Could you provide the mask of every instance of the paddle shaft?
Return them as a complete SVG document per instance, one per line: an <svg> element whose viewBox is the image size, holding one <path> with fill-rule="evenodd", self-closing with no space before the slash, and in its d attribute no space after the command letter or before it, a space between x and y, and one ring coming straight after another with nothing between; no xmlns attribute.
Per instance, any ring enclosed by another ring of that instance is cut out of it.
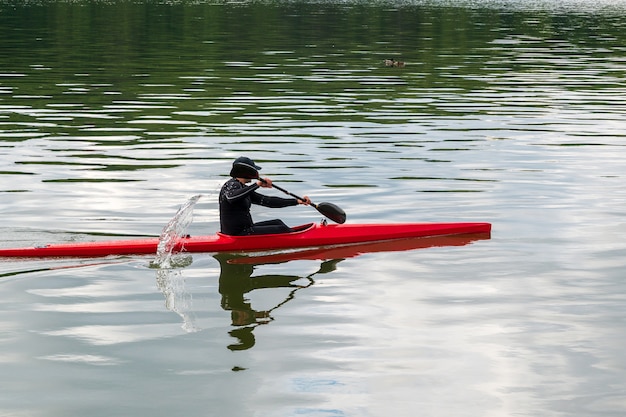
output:
<svg viewBox="0 0 626 417"><path fill-rule="evenodd" d="M335 205L331 203L324 203L317 204L310 202L310 205L326 217L337 223L342 224L346 221L346 214L342 209ZM303 198L288 191L279 186L272 183L272 187L273 187L288 195L289 195L301 201L305 201ZM261 182L266 183L265 179L258 178Z"/></svg>
<svg viewBox="0 0 626 417"><path fill-rule="evenodd" d="M301 201L306 201L301 197L299 196L294 194L283 188L272 183L272 187L277 189L288 195L289 195ZM317 205L311 202L310 204L314 207L317 208Z"/></svg>

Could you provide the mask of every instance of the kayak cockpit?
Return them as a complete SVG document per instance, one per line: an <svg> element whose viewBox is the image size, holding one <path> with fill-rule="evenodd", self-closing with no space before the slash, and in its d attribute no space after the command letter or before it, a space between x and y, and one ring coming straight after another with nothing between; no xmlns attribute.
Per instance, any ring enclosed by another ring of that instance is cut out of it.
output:
<svg viewBox="0 0 626 417"><path fill-rule="evenodd" d="M221 237L233 238L235 239L252 237L275 236L292 236L309 231L316 227L316 223L308 223L301 225L295 226L291 228L291 232L274 234L258 235L228 235L221 232L217 232L217 235Z"/></svg>
<svg viewBox="0 0 626 417"><path fill-rule="evenodd" d="M313 228L316 225L313 223L307 223L307 224L296 226L291 228L292 230L289 234L297 233L307 231Z"/></svg>

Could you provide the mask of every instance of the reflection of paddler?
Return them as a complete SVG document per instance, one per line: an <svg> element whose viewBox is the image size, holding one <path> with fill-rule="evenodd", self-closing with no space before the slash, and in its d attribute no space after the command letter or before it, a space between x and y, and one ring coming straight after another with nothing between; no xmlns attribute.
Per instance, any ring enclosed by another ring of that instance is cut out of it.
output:
<svg viewBox="0 0 626 417"><path fill-rule="evenodd" d="M227 347L232 350L243 350L251 348L256 343L252 331L256 325L264 324L272 320L269 311L255 311L244 295L256 289L267 288L298 288L293 282L302 278L298 276L268 275L252 277L256 265L236 264L228 262L237 256L230 254L218 254L214 256L220 264L219 292L222 296L221 305L224 310L231 311L232 326L241 326L228 333L240 341L236 344L232 344Z"/></svg>
<svg viewBox="0 0 626 417"><path fill-rule="evenodd" d="M331 272L339 260L327 261L323 263L318 271L306 277L291 275L281 275L271 274L252 277L256 264L234 263L229 261L242 257L237 255L222 253L213 256L220 264L219 291L222 296L221 305L224 310L231 311L232 326L239 326L228 333L240 341L227 347L231 350L243 350L251 348L256 343L252 331L257 325L269 323L272 319L271 312L291 300L298 289L305 288L313 284L312 276L319 273ZM268 288L292 288L290 294L279 304L268 310L255 311L244 295L256 289L266 289ZM295 284L295 280L308 279L308 283L304 285Z"/></svg>

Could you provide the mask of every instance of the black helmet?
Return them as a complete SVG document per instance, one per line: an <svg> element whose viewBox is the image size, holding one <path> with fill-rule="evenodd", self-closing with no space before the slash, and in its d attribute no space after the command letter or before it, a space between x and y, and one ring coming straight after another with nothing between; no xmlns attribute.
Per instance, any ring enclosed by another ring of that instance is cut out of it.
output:
<svg viewBox="0 0 626 417"><path fill-rule="evenodd" d="M253 160L247 157L238 157L233 163L232 168L230 172L230 176L235 178L239 178L256 179L260 177L258 171L262 168L255 164Z"/></svg>

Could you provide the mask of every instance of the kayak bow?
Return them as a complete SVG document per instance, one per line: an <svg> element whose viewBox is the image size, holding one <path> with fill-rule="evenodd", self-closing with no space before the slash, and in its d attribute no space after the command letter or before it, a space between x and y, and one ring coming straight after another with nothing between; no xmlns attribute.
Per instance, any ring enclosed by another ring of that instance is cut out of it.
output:
<svg viewBox="0 0 626 417"><path fill-rule="evenodd" d="M310 223L293 228L293 232L281 234L241 236L225 235L219 232L213 235L180 238L174 246L173 252L229 252L233 253L345 245L413 238L481 233L490 233L491 223L407 223L385 224L318 224ZM43 257L99 257L113 255L129 255L156 254L159 238L145 238L142 239L87 242L52 244L31 247L4 249L0 249L0 257L22 257L26 258Z"/></svg>

